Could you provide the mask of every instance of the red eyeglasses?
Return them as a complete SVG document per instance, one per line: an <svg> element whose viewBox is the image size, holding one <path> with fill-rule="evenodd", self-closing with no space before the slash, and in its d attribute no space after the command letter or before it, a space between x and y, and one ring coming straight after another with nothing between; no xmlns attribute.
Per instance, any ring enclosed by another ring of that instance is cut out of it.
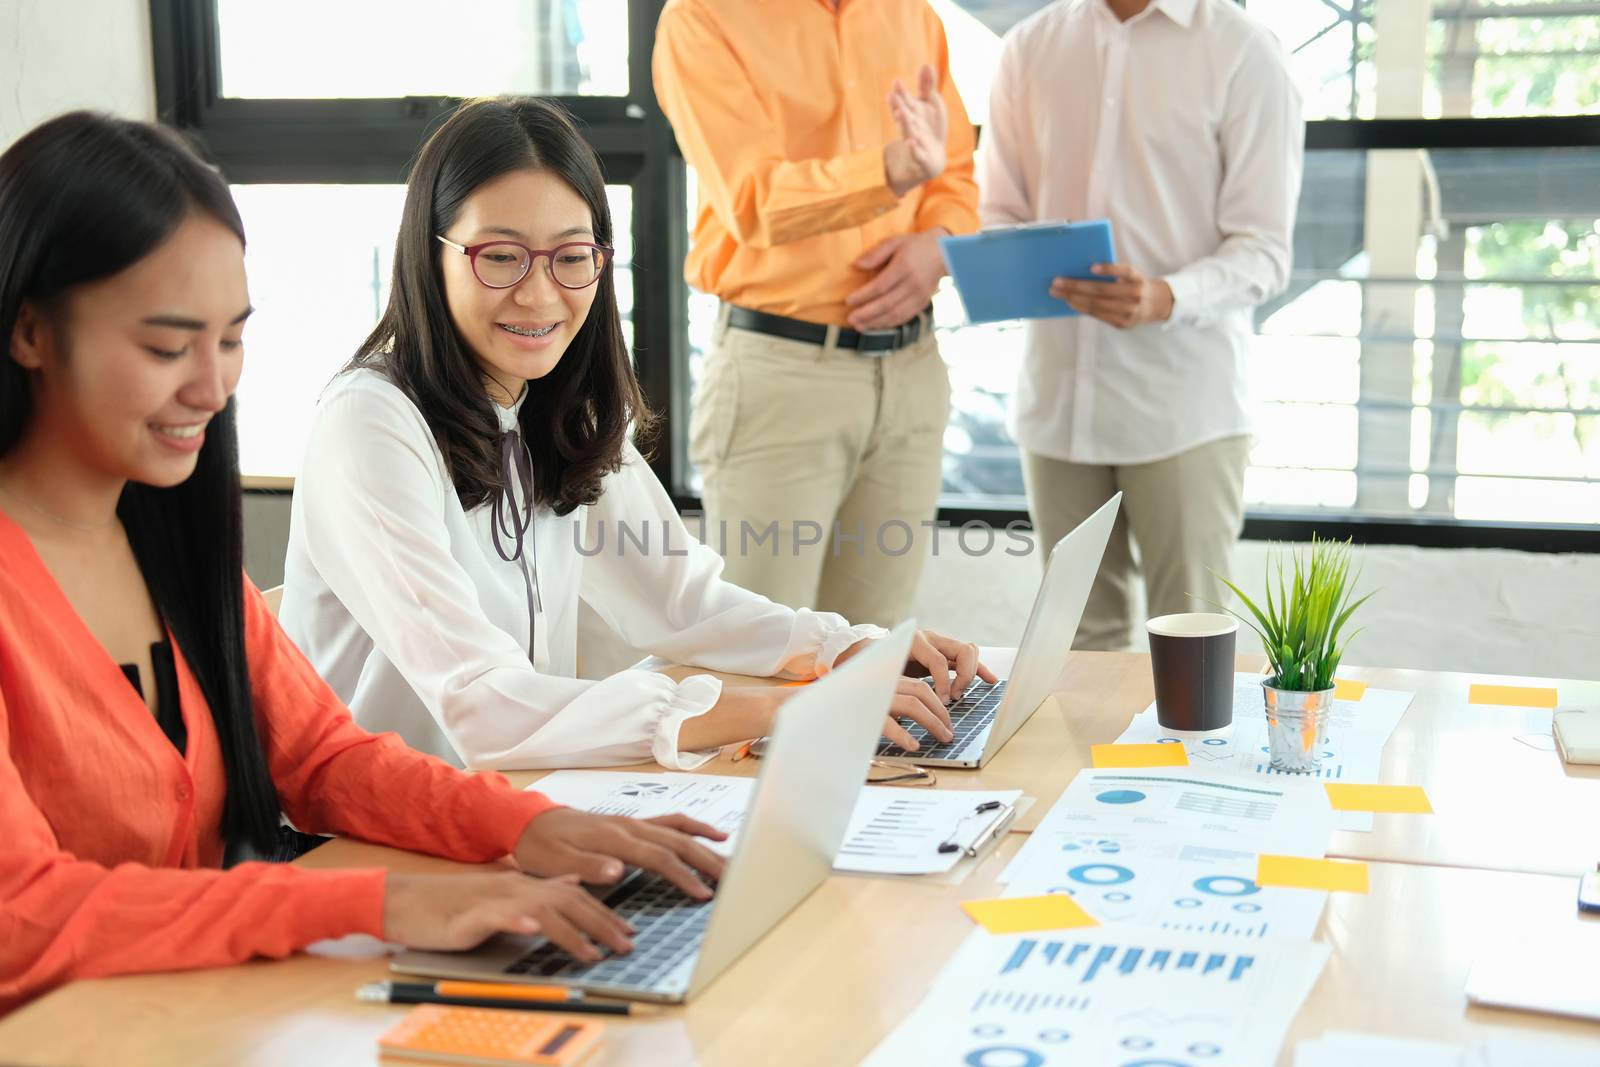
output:
<svg viewBox="0 0 1600 1067"><path fill-rule="evenodd" d="M568 242L548 250L531 248L518 242L496 241L467 246L456 243L441 235L436 238L448 247L469 257L474 276L486 287L500 289L513 287L526 278L537 258L545 257L549 275L556 284L568 289L579 290L595 284L614 254L614 248L589 242Z"/></svg>

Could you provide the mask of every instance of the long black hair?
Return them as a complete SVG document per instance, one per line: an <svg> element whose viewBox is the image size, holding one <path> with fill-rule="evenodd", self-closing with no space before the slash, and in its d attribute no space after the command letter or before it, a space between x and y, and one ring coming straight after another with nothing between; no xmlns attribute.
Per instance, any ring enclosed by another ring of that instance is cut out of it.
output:
<svg viewBox="0 0 1600 1067"><path fill-rule="evenodd" d="M597 243L613 245L613 224L598 158L561 106L532 98L494 98L463 102L426 142L411 170L396 249L391 293L386 312L348 366L379 368L416 404L440 447L462 506L470 510L489 501L505 488L497 451L500 425L474 356L453 325L444 291L439 236L453 224L465 200L485 183L510 172L534 167L560 177L588 204ZM603 272L590 313L555 368L547 376L528 382L518 424L532 456L535 502L563 514L598 499L603 476L619 467L630 424L642 434L653 421L636 379L621 327L612 270Z"/></svg>
<svg viewBox="0 0 1600 1067"><path fill-rule="evenodd" d="M79 110L39 125L0 155L0 342L9 346L22 304L30 303L46 315L58 314L71 289L121 272L159 247L193 212L211 216L244 240L243 225L226 182L176 134L160 127ZM178 487L160 488L129 482L116 509L155 605L198 680L215 722L228 781L222 829L230 844L249 843L265 854L275 847L280 807L254 717L244 643L241 497L233 400L210 422L194 473ZM0 359L0 458L13 451L28 429L34 402L28 374L13 358Z"/></svg>

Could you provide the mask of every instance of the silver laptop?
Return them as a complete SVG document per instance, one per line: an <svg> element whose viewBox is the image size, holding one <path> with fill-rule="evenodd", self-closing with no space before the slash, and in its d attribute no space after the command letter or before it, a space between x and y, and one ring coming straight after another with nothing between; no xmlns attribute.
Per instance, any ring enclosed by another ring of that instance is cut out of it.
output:
<svg viewBox="0 0 1600 1067"><path fill-rule="evenodd" d="M939 742L920 725L902 720L902 724L922 747L912 753L883 737L876 753L882 759L940 767L979 768L998 752L1053 691L1062 669L1062 656L1070 648L1112 530L1122 495L1118 493L1053 546L1010 676L992 685L977 679L949 709L954 736L950 742Z"/></svg>
<svg viewBox="0 0 1600 1067"><path fill-rule="evenodd" d="M660 1002L684 1002L705 987L826 879L843 840L878 736L906 662L915 626L909 621L785 703L769 741L737 843L713 901L694 901L660 877L636 870L615 887L596 894L637 928L632 953L583 963L543 939L502 935L466 953L404 951L390 964L396 972L472 980L566 985L605 995Z"/></svg>

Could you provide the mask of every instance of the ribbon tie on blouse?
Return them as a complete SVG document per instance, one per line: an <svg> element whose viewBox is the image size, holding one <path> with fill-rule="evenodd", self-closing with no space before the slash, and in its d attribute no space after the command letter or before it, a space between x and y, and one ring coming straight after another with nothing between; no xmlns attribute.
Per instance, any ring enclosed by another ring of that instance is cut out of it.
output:
<svg viewBox="0 0 1600 1067"><path fill-rule="evenodd" d="M497 553L503 561L519 563L525 582L530 630L527 655L536 662L537 613L543 608L538 586L536 544L533 528L533 484L530 450L514 428L500 435L499 462L504 489L493 497L491 515L491 537ZM510 542L509 552L501 537ZM521 492L521 504L517 500L517 489ZM530 556L534 562L530 570Z"/></svg>

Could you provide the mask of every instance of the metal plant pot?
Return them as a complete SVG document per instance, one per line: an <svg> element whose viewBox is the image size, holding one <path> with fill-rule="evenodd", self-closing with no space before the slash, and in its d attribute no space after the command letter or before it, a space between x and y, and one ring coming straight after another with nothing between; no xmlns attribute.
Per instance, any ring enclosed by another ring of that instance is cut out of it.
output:
<svg viewBox="0 0 1600 1067"><path fill-rule="evenodd" d="M1271 767L1275 770L1288 773L1316 773L1324 751L1328 726L1334 711L1334 688L1316 691L1298 691L1279 689L1263 681Z"/></svg>

